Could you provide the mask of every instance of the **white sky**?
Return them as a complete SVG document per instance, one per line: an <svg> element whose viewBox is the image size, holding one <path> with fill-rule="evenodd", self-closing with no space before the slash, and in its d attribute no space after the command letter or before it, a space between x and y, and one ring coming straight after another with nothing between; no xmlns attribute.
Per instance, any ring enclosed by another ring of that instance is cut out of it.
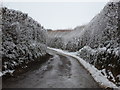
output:
<svg viewBox="0 0 120 90"><path fill-rule="evenodd" d="M107 2L6 2L5 1L4 6L7 6L9 8L22 11L23 12L28 13L29 16L33 18L37 21L43 26L48 29L59 29L72 28L76 28L74 27L79 26L83 24L87 24L92 18L102 10L106 3Z"/></svg>

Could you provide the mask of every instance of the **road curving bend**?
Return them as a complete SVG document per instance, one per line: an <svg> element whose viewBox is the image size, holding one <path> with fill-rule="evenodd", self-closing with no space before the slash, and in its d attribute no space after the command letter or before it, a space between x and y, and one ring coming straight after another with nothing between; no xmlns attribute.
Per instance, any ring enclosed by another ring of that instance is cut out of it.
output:
<svg viewBox="0 0 120 90"><path fill-rule="evenodd" d="M31 70L23 74L16 77L13 77L8 79L4 81L3 82L3 88L100 88L100 86L94 80L88 71L74 58L70 56L62 54L52 50L48 50L48 52L54 57L52 57L46 62L42 65L38 65L36 66L34 65L32 66L37 68L33 70Z"/></svg>

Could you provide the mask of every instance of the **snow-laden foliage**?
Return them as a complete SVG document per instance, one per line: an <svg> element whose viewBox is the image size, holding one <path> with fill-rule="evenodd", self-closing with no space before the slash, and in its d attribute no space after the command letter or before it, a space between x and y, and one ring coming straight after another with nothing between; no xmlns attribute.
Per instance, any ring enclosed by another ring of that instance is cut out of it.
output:
<svg viewBox="0 0 120 90"><path fill-rule="evenodd" d="M61 32L57 31L48 31L48 34L47 45L51 47L57 48L66 49L70 51L76 51L80 49L80 47L79 47L81 43L79 41L82 39L78 37L82 34L82 33L84 29L85 25L81 26L79 26L75 28L74 29L69 31L70 30L66 31L68 30L64 31L61 30ZM62 48L61 46L62 44Z"/></svg>
<svg viewBox="0 0 120 90"><path fill-rule="evenodd" d="M15 11L15 10L8 9L4 7L5 8L2 8L2 41L2 61L3 71L8 69L12 69L16 67L15 66L27 63L38 58L39 57L46 55L46 31L40 24L35 21L30 17L26 14L19 11Z"/></svg>
<svg viewBox="0 0 120 90"><path fill-rule="evenodd" d="M120 1L118 2L109 2L101 12L84 28L84 32L82 36L79 37L84 41L83 46L87 45L89 48L84 47L84 48L79 51L81 51L80 56L84 58L87 61L95 65L95 67L96 67L101 70L105 69L105 73L106 73L108 79L112 81L118 85L119 85L120 81L117 77L119 74L120 76L120 20L120 16L119 12L120 8Z"/></svg>
<svg viewBox="0 0 120 90"><path fill-rule="evenodd" d="M106 47L94 49L93 49L88 46L83 47L82 49L80 49L78 54L76 54L88 62L92 64L97 68L100 70L104 71L105 72L101 72L108 77L107 78L118 85L120 85L119 82L120 84L120 79L118 77L120 74L120 47L112 49L107 49Z"/></svg>
<svg viewBox="0 0 120 90"><path fill-rule="evenodd" d="M53 37L49 38L50 39L46 42L49 43L49 46L55 48L57 47L58 48L64 49L64 45L61 37L56 37L52 38Z"/></svg>
<svg viewBox="0 0 120 90"><path fill-rule="evenodd" d="M101 47L109 47L107 48L111 47L116 48L114 47L119 47L120 43L119 45L120 41L120 38L118 20L119 22L118 17L119 19L118 11L119 3L115 2L109 2L101 12L96 16L93 19L84 29L84 32L81 38L83 39L84 43L84 45L87 45L93 48L96 48L100 46Z"/></svg>

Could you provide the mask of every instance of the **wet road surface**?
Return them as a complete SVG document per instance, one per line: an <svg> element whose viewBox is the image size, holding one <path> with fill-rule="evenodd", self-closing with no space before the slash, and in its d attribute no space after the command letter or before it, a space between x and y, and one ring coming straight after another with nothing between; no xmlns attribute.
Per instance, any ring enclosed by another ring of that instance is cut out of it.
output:
<svg viewBox="0 0 120 90"><path fill-rule="evenodd" d="M56 51L48 50L50 54L54 55L45 63L39 66L34 66L33 64L33 67L37 67L36 69L32 70L29 71L19 76L12 78L6 79L8 80L3 81L3 88L100 88L98 84L96 83L92 77L88 72L88 71L84 69L82 65L74 58L73 57L64 55L57 52Z"/></svg>

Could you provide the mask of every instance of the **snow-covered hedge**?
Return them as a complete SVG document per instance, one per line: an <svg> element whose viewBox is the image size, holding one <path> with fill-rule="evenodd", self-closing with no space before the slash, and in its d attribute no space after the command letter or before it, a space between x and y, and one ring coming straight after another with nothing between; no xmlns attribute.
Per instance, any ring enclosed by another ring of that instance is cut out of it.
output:
<svg viewBox="0 0 120 90"><path fill-rule="evenodd" d="M83 30L85 26L86 25L81 26L77 27L70 31L65 30L67 31L62 31L61 29L61 32L57 31L59 32L55 31L48 31L48 36L47 45L50 47L56 48L60 48L66 50L73 51L77 51L81 48L79 46L83 44L80 43L81 39L80 37L79 39L79 35L82 34Z"/></svg>
<svg viewBox="0 0 120 90"><path fill-rule="evenodd" d="M115 48L120 46L120 35L119 22L120 16L118 15L120 15L118 11L119 11L120 5L119 7L120 3L118 2L109 2L100 13L93 18L91 22L90 20L90 23L84 28L84 32L82 36L79 37L83 39L80 39L84 41L84 45L91 46L89 47L95 48L100 47L98 46L107 47L111 47Z"/></svg>
<svg viewBox="0 0 120 90"><path fill-rule="evenodd" d="M83 48L79 50L78 56L79 56L88 62L92 64L98 69L104 72L101 72L108 77L107 78L113 82L118 85L120 85L120 78L118 77L120 74L120 47L112 49L112 48L110 49L109 47L109 49L105 47L94 49L93 49L88 46L87 46L83 47Z"/></svg>
<svg viewBox="0 0 120 90"><path fill-rule="evenodd" d="M3 7L2 10L2 62L3 71L10 69L12 69L11 70L15 68L15 66L25 63L27 63L38 58L38 57L45 56L46 54L46 31L39 23L35 21L30 17L26 14L19 11L12 10L5 7Z"/></svg>
<svg viewBox="0 0 120 90"><path fill-rule="evenodd" d="M47 44L49 47L58 48L64 49L64 45L63 41L61 37L49 37L47 41Z"/></svg>

